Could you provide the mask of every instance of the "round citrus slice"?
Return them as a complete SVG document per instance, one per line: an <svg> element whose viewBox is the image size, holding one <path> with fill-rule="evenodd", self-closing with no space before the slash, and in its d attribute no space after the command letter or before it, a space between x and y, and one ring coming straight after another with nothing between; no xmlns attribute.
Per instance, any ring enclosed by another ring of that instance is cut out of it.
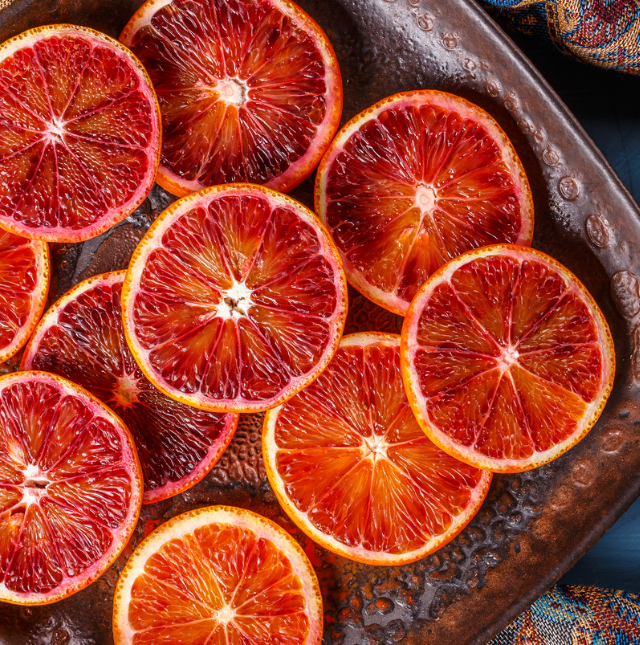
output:
<svg viewBox="0 0 640 645"><path fill-rule="evenodd" d="M0 601L25 605L48 604L62 599L86 587L106 571L129 541L137 521L142 499L142 477L133 441L122 421L102 403L79 386L55 375L39 372L19 372L0 377Z"/></svg>
<svg viewBox="0 0 640 645"><path fill-rule="evenodd" d="M213 185L234 182L258 183L285 192L295 187L313 171L338 128L342 107L342 84L337 60L327 37L317 24L296 5L288 0L149 0L137 12L122 32L121 41L131 48L147 68L156 89L163 117L163 148L158 183L167 190L179 196Z"/></svg>
<svg viewBox="0 0 640 645"><path fill-rule="evenodd" d="M140 205L153 185L159 161L161 129L160 112L150 80L138 60L121 44L105 35L90 29L68 25L53 25L30 30L0 44L0 226L17 234L36 239L57 242L78 242L98 235L123 219Z"/></svg>
<svg viewBox="0 0 640 645"><path fill-rule="evenodd" d="M316 381L287 403L266 413L263 431L263 454L269 481L281 505L290 517L311 539L337 554L360 562L379 565L398 565L415 561L442 547L456 536L473 517L485 498L492 478L491 474L463 463L443 452L427 438L415 419L404 391L400 366L400 335L375 333L354 334L344 337L331 363Z"/></svg>
<svg viewBox="0 0 640 645"><path fill-rule="evenodd" d="M126 424L133 436L141 463L145 487L143 503L153 503L180 493L201 480L218 460L230 442L238 422L238 415L206 412L177 402L161 393L146 379L130 353L123 332L120 299L125 271L95 276L78 284L60 299L42 318L23 355L21 369L38 369L61 375L84 387L114 410Z"/></svg>
<svg viewBox="0 0 640 645"><path fill-rule="evenodd" d="M157 388L178 401L210 411L256 412L277 406L303 389L321 373L337 349L347 313L347 286L339 256L327 232L311 211L292 199L260 186L239 184L209 188L183 198L169 206L152 225L132 256L122 292L124 330L129 347L145 375Z"/></svg>
<svg viewBox="0 0 640 645"><path fill-rule="evenodd" d="M430 275L447 261L471 249L500 242L530 245L533 232L533 202L528 182L521 163L505 133L489 114L462 98L438 91L425 90L398 94L385 99L355 117L337 135L320 164L316 180L316 211L328 227L341 254L349 282L379 306L404 316L413 296Z"/></svg>
<svg viewBox="0 0 640 645"><path fill-rule="evenodd" d="M151 533L138 547L127 563L118 581L114 597L113 628L115 645L155 645L159 643L188 643L192 645L321 645L323 627L322 600L316 575L305 553L289 534L273 522L248 510L222 506L213 506L192 511L173 518Z"/></svg>
<svg viewBox="0 0 640 645"><path fill-rule="evenodd" d="M50 273L49 252L47 243L29 240L0 229L0 364L9 359L26 343L44 310L48 293Z"/></svg>
<svg viewBox="0 0 640 645"><path fill-rule="evenodd" d="M496 472L519 472L533 468L557 458L583 438L600 416L611 390L615 369L614 347L607 323L592 297L574 275L548 255L532 249L510 245L496 245L469 252L445 265L426 282L413 300L402 329L402 373L411 406L426 434L446 452L469 464Z"/></svg>

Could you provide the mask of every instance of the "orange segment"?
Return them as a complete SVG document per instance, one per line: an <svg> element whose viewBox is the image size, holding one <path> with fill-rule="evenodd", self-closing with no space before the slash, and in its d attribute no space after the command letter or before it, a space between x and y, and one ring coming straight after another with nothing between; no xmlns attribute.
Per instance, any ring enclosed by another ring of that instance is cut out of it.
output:
<svg viewBox="0 0 640 645"><path fill-rule="evenodd" d="M148 644L163 642L220 645L247 643L258 645L319 645L322 637L322 602L316 576L304 552L286 532L269 520L246 510L220 506L195 510L174 518L157 529L139 546L124 568L117 585L114 601L113 626L115 645Z"/></svg>
<svg viewBox="0 0 640 645"><path fill-rule="evenodd" d="M86 391L67 380L44 372L27 371L10 374L0 378L0 600L16 604L30 605L47 604L60 600L84 588L102 575L118 556L129 540L136 525L142 499L142 482L139 464L130 434L117 416Z"/></svg>
<svg viewBox="0 0 640 645"><path fill-rule="evenodd" d="M321 162L316 181L316 210L329 229L342 256L350 283L378 305L404 316L411 300L422 283L444 263L470 249L499 242L530 244L533 232L533 205L529 185L522 166L509 140L496 122L483 110L459 97L437 91L425 90L398 94L383 100L356 116L338 133Z"/></svg>
<svg viewBox="0 0 640 645"><path fill-rule="evenodd" d="M365 563L395 565L414 561L441 547L452 539L474 515L488 491L491 475L454 459L435 446L422 432L412 413L404 391L400 366L400 337L391 334L364 333L346 336L329 366L316 381L287 403L267 413L263 430L263 453L270 483L279 501L292 520L312 539L337 554Z"/></svg>
<svg viewBox="0 0 640 645"><path fill-rule="evenodd" d="M342 86L337 60L328 39L317 24L295 4L286 0L149 0L137 12L122 32L121 41L132 49L149 71L159 99L163 118L163 150L158 182L179 197L211 185L238 182L258 183L287 193L309 175L320 159L338 127L342 106Z"/></svg>
<svg viewBox="0 0 640 645"><path fill-rule="evenodd" d="M615 357L611 336L605 319L586 289L566 268L539 251L512 245L495 245L467 253L443 267L426 282L412 302L402 330L402 372L411 407L426 434L445 451L471 465L498 472L520 472L553 460L583 438L599 417L611 390L615 369Z"/></svg>
<svg viewBox="0 0 640 645"><path fill-rule="evenodd" d="M130 352L124 337L120 299L125 271L96 276L80 283L62 297L43 317L24 353L21 369L40 369L61 375L83 386L109 406L122 418L133 435L141 462L145 483L144 503L156 502L182 492L202 479L218 460L231 440L238 421L237 415L209 413L179 403L159 392L144 376ZM203 283L189 283L182 277L174 291L174 297L205 298L213 292L201 291ZM77 453L84 455L80 461L85 467L94 457L91 447L78 444ZM66 454L65 469L74 468L74 455ZM158 278L163 286L167 284Z"/></svg>
<svg viewBox="0 0 640 645"><path fill-rule="evenodd" d="M154 92L146 72L130 51L108 36L87 28L65 25L53 25L29 30L2 44L0 50L0 166L4 188L0 197L0 226L20 235L46 241L77 242L96 236L122 220L142 202L153 185L160 154L160 112Z"/></svg>
<svg viewBox="0 0 640 645"><path fill-rule="evenodd" d="M123 313L126 339L142 371L159 390L178 401L210 411L256 411L269 409L294 395L320 374L336 350L346 317L346 284L339 257L327 233L312 213L293 200L262 187L240 184L210 188L182 199L170 206L154 223L134 253L123 288Z"/></svg>
<svg viewBox="0 0 640 645"><path fill-rule="evenodd" d="M50 274L49 253L47 243L29 240L0 229L0 363L9 359L26 343L44 310L48 293Z"/></svg>

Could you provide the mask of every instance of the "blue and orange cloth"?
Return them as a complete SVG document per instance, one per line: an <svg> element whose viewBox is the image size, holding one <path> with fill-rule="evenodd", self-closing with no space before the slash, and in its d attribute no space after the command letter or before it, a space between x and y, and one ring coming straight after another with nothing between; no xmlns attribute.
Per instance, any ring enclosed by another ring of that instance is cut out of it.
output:
<svg viewBox="0 0 640 645"><path fill-rule="evenodd" d="M528 609L491 641L489 645L640 645L640 595L626 592L579 586L555 586L540 598Z"/></svg>
<svg viewBox="0 0 640 645"><path fill-rule="evenodd" d="M480 0L485 7L498 9L510 25L529 33L548 34L560 49L573 56L601 67L640 75L640 0Z"/></svg>

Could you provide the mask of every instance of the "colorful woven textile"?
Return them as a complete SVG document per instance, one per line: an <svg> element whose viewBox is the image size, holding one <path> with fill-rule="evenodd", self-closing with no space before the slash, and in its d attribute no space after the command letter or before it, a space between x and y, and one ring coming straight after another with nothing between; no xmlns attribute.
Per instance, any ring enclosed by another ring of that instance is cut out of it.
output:
<svg viewBox="0 0 640 645"><path fill-rule="evenodd" d="M640 0L481 0L486 6L496 8L506 15L508 22L521 30L533 33L548 33L560 49L584 61L610 69L640 74Z"/></svg>
<svg viewBox="0 0 640 645"><path fill-rule="evenodd" d="M640 643L640 595L625 592L578 586L556 586L540 598L527 610L490 642L490 645L636 645Z"/></svg>

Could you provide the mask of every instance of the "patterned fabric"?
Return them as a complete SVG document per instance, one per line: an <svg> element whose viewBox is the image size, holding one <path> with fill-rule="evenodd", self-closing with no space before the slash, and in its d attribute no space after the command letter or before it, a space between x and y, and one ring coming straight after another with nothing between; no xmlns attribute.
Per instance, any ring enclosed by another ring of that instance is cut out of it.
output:
<svg viewBox="0 0 640 645"><path fill-rule="evenodd" d="M593 587L569 586L556 586L540 598L528 609L491 641L489 645L640 645L640 595L620 591L606 590Z"/></svg>
<svg viewBox="0 0 640 645"><path fill-rule="evenodd" d="M640 0L480 0L487 6L501 10L509 24L529 33L547 33L562 50L584 61L603 67L640 75Z"/></svg>

